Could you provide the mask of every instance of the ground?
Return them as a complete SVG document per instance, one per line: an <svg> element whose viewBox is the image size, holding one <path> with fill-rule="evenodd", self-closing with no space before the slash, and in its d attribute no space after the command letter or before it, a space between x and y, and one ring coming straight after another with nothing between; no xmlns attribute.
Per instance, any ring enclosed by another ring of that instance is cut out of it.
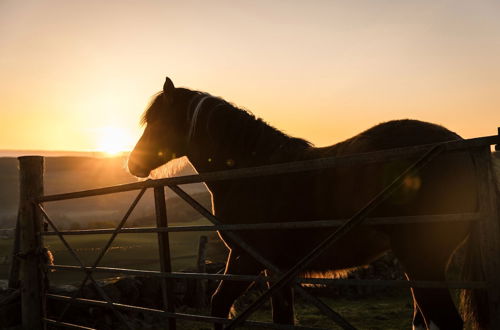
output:
<svg viewBox="0 0 500 330"><path fill-rule="evenodd" d="M119 234L99 266L151 270L159 270L157 239L156 234ZM209 235L209 240L207 256L215 261L225 261L225 248L218 241L214 232L181 232L170 234L170 245L172 252L172 267L174 271L195 267L197 258L199 239L200 235ZM111 235L64 236L70 245L77 253L86 265L91 265ZM64 246L57 236L45 236L45 244L53 254L55 259L55 264L68 265L79 265ZM58 271L50 274L51 283L59 284L78 281L81 277L79 273ZM0 260L10 254L12 239L0 239ZM9 264L1 264L0 269L0 279L8 278ZM185 226L207 224L202 219L197 221L181 223ZM97 274L96 278L105 278L110 274Z"/></svg>
<svg viewBox="0 0 500 330"><path fill-rule="evenodd" d="M354 326L358 329L375 330L392 330L411 329L411 324L412 306L410 297L404 289L399 292L382 296L353 299L348 299L320 298L326 303L350 322ZM299 325L331 329L342 329L334 325L332 321L322 314L313 306L298 300L296 304L296 310L297 320ZM211 326L207 323L182 321L178 321L178 328L184 330L212 330ZM268 305L265 308L258 311L250 318L252 320L270 322L271 320L270 311ZM182 313L191 313L195 314L197 311L193 309L191 310L183 310ZM256 329L255 327L240 327L245 330Z"/></svg>
<svg viewBox="0 0 500 330"><path fill-rule="evenodd" d="M344 299L322 298L327 304L340 313L355 326L360 329L409 329L412 309L409 296L405 288L387 295L378 295L374 297ZM156 234L143 234L131 235L121 234L117 238L111 249L103 260L101 266L121 267L150 270L159 268L158 261ZM185 232L170 234L170 242L173 253L172 263L174 271L195 267L199 236L210 234L209 232ZM94 260L108 239L110 235L89 235L87 236L67 236L68 242L77 252L87 265ZM302 302L298 298L297 303L297 319L299 324L303 325L327 328L335 328L330 320L324 316L313 306ZM46 244L55 255L56 264L77 264L56 236L45 237ZM52 283L75 283L82 277L78 273L58 271L50 275ZM209 258L224 260L224 250L220 245L215 244L216 240L212 235L208 253ZM211 329L210 325L206 323L179 321L179 329ZM271 321L269 306L267 305L252 316L252 320ZM0 254L9 255L11 240L0 240ZM0 266L1 277L6 278L8 269L7 265ZM191 313L196 313L195 309L182 309L178 312ZM95 274L99 277L103 277L107 274ZM196 222L183 225L202 224Z"/></svg>

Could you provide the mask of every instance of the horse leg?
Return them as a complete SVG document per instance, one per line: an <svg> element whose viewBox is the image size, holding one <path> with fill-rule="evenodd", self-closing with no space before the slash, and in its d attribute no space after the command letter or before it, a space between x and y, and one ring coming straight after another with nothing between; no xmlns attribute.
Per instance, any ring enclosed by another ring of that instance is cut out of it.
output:
<svg viewBox="0 0 500 330"><path fill-rule="evenodd" d="M412 293L414 309L412 325L412 329L415 330L426 330L426 326L424 318L418 306L412 291Z"/></svg>
<svg viewBox="0 0 500 330"><path fill-rule="evenodd" d="M463 322L455 307L453 302L447 289L414 288L412 291L414 296L428 329L433 330L454 330L463 329ZM440 279L436 278L431 280L444 280L444 276Z"/></svg>
<svg viewBox="0 0 500 330"><path fill-rule="evenodd" d="M217 289L211 297L211 315L215 317L227 318L231 307L236 299L247 289L253 284L243 281L222 280L219 284ZM243 275L258 275L261 270L258 263L249 256L245 255L238 255L231 251L228 257L226 267L224 274ZM213 329L222 330L223 328L222 324L216 324Z"/></svg>
<svg viewBox="0 0 500 330"><path fill-rule="evenodd" d="M417 329L424 327L430 330L454 330L463 329L463 322L454 304L448 289L444 288L412 288L412 294L417 308L414 314L414 328ZM441 252L439 249L434 250L434 255L429 254L424 252L426 248L420 249L415 246L413 250L407 249L398 249L393 246L393 250L405 270L406 275L409 280L438 281L445 281L445 272L446 266L450 253L441 253L447 249L443 248ZM422 318L424 322L422 326Z"/></svg>
<svg viewBox="0 0 500 330"><path fill-rule="evenodd" d="M284 288L279 290L272 296L271 301L273 322L280 324L288 324L293 325L295 320L294 315L294 303L293 290L291 286L285 286ZM271 272L268 270L266 270L266 275L270 276ZM269 288L272 284L268 282L267 284Z"/></svg>
<svg viewBox="0 0 500 330"><path fill-rule="evenodd" d="M426 330L426 327L424 318L418 306L412 291L413 309L412 330ZM407 280L409 280L407 273L406 275L405 273Z"/></svg>

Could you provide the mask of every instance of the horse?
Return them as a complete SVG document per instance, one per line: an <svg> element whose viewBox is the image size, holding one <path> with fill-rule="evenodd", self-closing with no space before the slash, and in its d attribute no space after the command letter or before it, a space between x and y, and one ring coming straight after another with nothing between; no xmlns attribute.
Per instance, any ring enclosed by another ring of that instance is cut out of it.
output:
<svg viewBox="0 0 500 330"><path fill-rule="evenodd" d="M247 111L240 109L221 98L195 90L175 87L172 81L167 77L162 90L154 96L141 119L145 129L128 159L129 172L138 177L148 177L151 171L172 160L184 156L201 173L371 152L388 149L458 140L460 136L439 125L410 119L397 120L381 123L351 138L327 147L315 147L304 139L289 136ZM349 218L369 201L415 159L409 157L399 160L262 177L206 182L212 197L212 212L223 224L324 220ZM350 270L366 265L391 250L399 261L408 280L444 281L446 269L455 250L466 243L469 251L473 251L473 226L471 221L359 225L310 263L306 271L308 275L341 277ZM466 151L440 155L417 173L404 179L403 185L376 209L370 216L379 217L464 213L477 211L478 206L474 159ZM337 228L324 229L277 229L258 231L240 231L239 235L262 255L283 270L289 269L311 249ZM448 289L413 287L411 291L414 304L413 329L463 329L464 322L454 304ZM223 233L218 234L229 249L225 274L257 275L264 271L270 272ZM226 318L234 301L249 287L249 283L222 280L211 299L211 316ZM294 324L293 296L292 288L287 286L274 295L272 301L273 323ZM472 320L481 326L478 310L482 307L470 303L469 307ZM477 256L469 252L466 263L471 266ZM215 325L215 329L222 329L222 325Z"/></svg>

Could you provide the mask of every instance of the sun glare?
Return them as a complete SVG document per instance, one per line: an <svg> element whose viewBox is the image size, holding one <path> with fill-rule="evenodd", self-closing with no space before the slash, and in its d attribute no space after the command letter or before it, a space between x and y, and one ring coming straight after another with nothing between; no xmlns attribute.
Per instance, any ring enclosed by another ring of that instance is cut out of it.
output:
<svg viewBox="0 0 500 330"><path fill-rule="evenodd" d="M117 127L107 126L100 129L100 135L98 143L98 151L102 152L108 156L115 156L129 149L128 140L129 140L123 129Z"/></svg>

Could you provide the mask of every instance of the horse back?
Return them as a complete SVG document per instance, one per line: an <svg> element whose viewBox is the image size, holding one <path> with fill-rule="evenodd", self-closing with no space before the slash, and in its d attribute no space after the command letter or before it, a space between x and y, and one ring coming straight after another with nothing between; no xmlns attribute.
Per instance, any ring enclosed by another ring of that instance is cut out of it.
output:
<svg viewBox="0 0 500 330"><path fill-rule="evenodd" d="M340 166L329 169L290 174L282 174L271 177L237 180L225 184L214 191L214 210L224 223L248 223L347 219L363 207L399 175L402 171L413 163L417 158L403 158L399 160L352 166ZM386 217L471 212L477 208L474 166L470 154L459 152L439 156L414 176L406 178L401 188L375 210L370 217ZM349 268L368 263L388 249L395 238L409 242L417 240L441 241L447 246L455 246L465 238L470 225L428 224L409 224L390 226L362 226L351 232L337 243L332 250L323 255L311 266L312 270ZM300 153L301 159L307 159L355 154L408 146L456 140L459 136L439 126L415 121L405 121L382 124L336 145L324 148L311 148ZM241 232L245 239L262 253L275 260L285 267L294 263L309 250L336 229L273 230Z"/></svg>

